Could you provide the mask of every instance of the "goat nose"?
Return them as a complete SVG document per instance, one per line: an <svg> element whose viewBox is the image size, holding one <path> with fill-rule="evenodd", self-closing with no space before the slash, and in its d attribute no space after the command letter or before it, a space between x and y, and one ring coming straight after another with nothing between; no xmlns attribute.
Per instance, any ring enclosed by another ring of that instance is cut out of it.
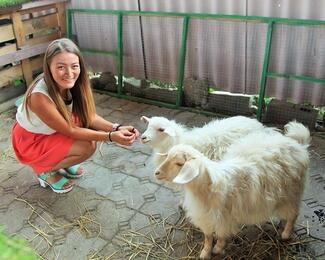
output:
<svg viewBox="0 0 325 260"><path fill-rule="evenodd" d="M141 136L141 139L144 140L148 137L145 136Z"/></svg>
<svg viewBox="0 0 325 260"><path fill-rule="evenodd" d="M160 172L159 171L155 171L155 174L156 176L160 174Z"/></svg>

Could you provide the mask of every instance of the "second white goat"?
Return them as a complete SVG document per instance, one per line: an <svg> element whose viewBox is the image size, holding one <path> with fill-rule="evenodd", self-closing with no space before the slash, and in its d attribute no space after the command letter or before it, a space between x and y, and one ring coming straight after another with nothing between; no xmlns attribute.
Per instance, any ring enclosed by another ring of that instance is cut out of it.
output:
<svg viewBox="0 0 325 260"><path fill-rule="evenodd" d="M287 222L281 235L282 239L288 239L291 233L298 214L309 162L309 158L307 149L310 136L309 130L299 123L291 122L285 128L287 132L285 136L271 128L249 134L230 146L219 162L210 160L197 150L188 145L177 145L171 148L162 164L156 169L155 174L157 179L180 184L184 187L185 195L183 206L192 223L201 229L205 236L204 246L199 258L210 258L212 252L221 253L225 246L227 237L237 233L243 224L255 224L264 222L274 215ZM213 234L215 233L218 240L212 251Z"/></svg>

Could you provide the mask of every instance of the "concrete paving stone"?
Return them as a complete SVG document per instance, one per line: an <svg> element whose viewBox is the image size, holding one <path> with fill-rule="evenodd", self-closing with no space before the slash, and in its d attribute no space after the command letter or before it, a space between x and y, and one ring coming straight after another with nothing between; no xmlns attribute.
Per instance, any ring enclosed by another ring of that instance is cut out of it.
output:
<svg viewBox="0 0 325 260"><path fill-rule="evenodd" d="M129 158L130 162L136 163L140 163L140 164L144 165L144 163L148 157L148 156L142 153L138 152L134 152L132 156L132 157Z"/></svg>
<svg viewBox="0 0 325 260"><path fill-rule="evenodd" d="M186 125L190 123L188 122L193 122L194 118L195 118L196 114L192 112L182 111L174 115L173 120L174 120L178 123Z"/></svg>
<svg viewBox="0 0 325 260"><path fill-rule="evenodd" d="M29 190L20 196L19 199L25 200L20 203L22 203L36 205L43 208L50 208L52 204L58 200L60 198L59 194L53 192L52 193L50 188L49 187L45 188L41 187L35 177L35 182L32 182Z"/></svg>
<svg viewBox="0 0 325 260"><path fill-rule="evenodd" d="M52 246L61 245L66 242L66 234L76 226L72 223L60 218L55 218L55 216L51 216L46 212L45 212L39 216L34 213L37 217L33 219L30 223L26 223L24 227L19 231L19 235L30 241L30 244L36 251L40 256L44 255Z"/></svg>
<svg viewBox="0 0 325 260"><path fill-rule="evenodd" d="M168 224L168 219L163 219L160 214L156 215L146 215L139 213L138 213L130 220L131 224L132 230L134 230L139 234L138 238L138 242L149 242L150 239L153 238L156 240L163 239L161 240L166 240L170 235L171 229L172 231L172 226ZM176 214L176 218L177 217L181 216L177 213ZM125 234L127 233L126 231Z"/></svg>
<svg viewBox="0 0 325 260"><path fill-rule="evenodd" d="M96 113L100 116L106 118L104 117L109 117L111 113L113 113L114 110L113 110L109 108L96 107Z"/></svg>
<svg viewBox="0 0 325 260"><path fill-rule="evenodd" d="M16 159L9 159L4 162L0 161L0 187L2 183L13 175L16 175L18 171L19 173L24 166L20 164L17 163Z"/></svg>
<svg viewBox="0 0 325 260"><path fill-rule="evenodd" d="M140 152L147 155L151 155L153 152L152 148L148 145L143 144L140 140L141 136L140 135L139 139L134 142L132 146L132 150L136 152ZM140 133L141 135L141 132Z"/></svg>
<svg viewBox="0 0 325 260"><path fill-rule="evenodd" d="M54 214L58 217L63 217L69 221L72 221L79 218L79 217L84 215L87 211L91 211L95 209L102 198L97 194L92 191L87 190L80 188L76 185L69 193L61 194L57 194L58 198L56 202L53 203L49 209L50 212Z"/></svg>
<svg viewBox="0 0 325 260"><path fill-rule="evenodd" d="M123 108L119 109L121 110L115 110L109 115L115 118L119 118L119 121L116 121L116 123L127 125L129 121L133 119L135 116L136 115L126 112L123 111Z"/></svg>
<svg viewBox="0 0 325 260"><path fill-rule="evenodd" d="M127 206L134 209L139 209L145 202L152 201L156 200L156 196L155 193L159 187L158 185L151 183L141 183L139 179L132 176L128 176L125 180L123 180L121 189L117 189L111 192L107 192L105 195L112 199L114 201Z"/></svg>
<svg viewBox="0 0 325 260"><path fill-rule="evenodd" d="M137 116L143 112L149 109L150 109L150 105L149 105L142 103L133 102L129 102L122 107L121 112L123 113L130 114L134 116Z"/></svg>
<svg viewBox="0 0 325 260"><path fill-rule="evenodd" d="M114 97L112 97L108 100L104 102L106 103L102 103L102 105L106 105L104 106L115 110L118 109L122 108L124 105L128 104L129 101L122 99Z"/></svg>
<svg viewBox="0 0 325 260"><path fill-rule="evenodd" d="M301 205L300 210L300 214L297 220L297 226L296 224L297 234L309 234L312 236L325 241L325 207L316 206L312 208L307 204L305 199ZM322 216L320 214L316 214L319 212L324 212ZM301 227L305 228L305 230L301 230Z"/></svg>
<svg viewBox="0 0 325 260"><path fill-rule="evenodd" d="M216 119L216 117L208 116L200 114L196 114L191 120L186 123L187 126L192 127L201 127L203 126L212 120Z"/></svg>
<svg viewBox="0 0 325 260"><path fill-rule="evenodd" d="M46 255L45 254L46 259L89 259L93 255L100 251L107 242L100 238L92 238L88 239L78 230L73 230L68 233L66 240L66 244L55 246L48 251ZM68 243L69 247L65 246Z"/></svg>
<svg viewBox="0 0 325 260"><path fill-rule="evenodd" d="M0 188L0 198L1 196L0 205L0 212L4 213L5 212L6 212L10 204L14 201L17 196L14 192L6 190L5 190L2 188Z"/></svg>
<svg viewBox="0 0 325 260"><path fill-rule="evenodd" d="M82 177L82 178L77 181L77 185L80 187L84 188L87 190L94 190L96 193L100 195L105 196L113 191L114 186L116 183L120 183L128 177L122 174L113 174L112 171L104 167L98 167L95 171Z"/></svg>
<svg viewBox="0 0 325 260"><path fill-rule="evenodd" d="M3 226L5 231L9 234L13 234L17 233L20 229L22 229L31 213L31 209L27 206L23 205L19 202L15 200L15 201L11 202L6 211L1 214L0 215L0 220L1 226Z"/></svg>
<svg viewBox="0 0 325 260"><path fill-rule="evenodd" d="M125 147L118 146L113 143L107 142L108 143L103 143L101 147L100 148L100 144L98 144L98 148L96 152L89 160L96 164L107 167L108 168L114 168L121 165L120 162L124 160L128 157L123 156L130 150ZM101 151L98 150L101 148Z"/></svg>
<svg viewBox="0 0 325 260"><path fill-rule="evenodd" d="M103 105L104 107L106 106L106 102L110 100L111 98L110 96L103 94L95 92L94 91L93 95L96 106L96 107L99 106Z"/></svg>
<svg viewBox="0 0 325 260"><path fill-rule="evenodd" d="M8 189L10 189L18 196L24 193L30 189L31 185L35 184L36 180L36 179L31 172L31 169L27 167L23 167L19 172L13 173L10 174L10 178L4 181L2 185L6 187Z"/></svg>
<svg viewBox="0 0 325 260"><path fill-rule="evenodd" d="M109 122L122 124L123 122L124 124L123 119L119 118L121 117L115 116L114 115L112 111L109 115L103 116L103 118L109 121Z"/></svg>
<svg viewBox="0 0 325 260"><path fill-rule="evenodd" d="M142 113L140 116L154 117L153 116L165 117L169 119L173 119L173 118L175 114L179 113L179 111L163 107L153 106L152 106L146 110L142 111Z"/></svg>
<svg viewBox="0 0 325 260"><path fill-rule="evenodd" d="M29 244L35 251L40 257L44 257L42 258L47 260L46 255L51 248L51 247L55 245L53 241L53 235L44 234L43 236L36 232L35 233L35 229L29 226L19 231L19 235L24 238L28 241L30 241Z"/></svg>
<svg viewBox="0 0 325 260"><path fill-rule="evenodd" d="M80 165L84 168L85 173L81 179L79 180L85 179L83 178L87 178L87 176L92 175L93 175L93 174L98 168L102 167L101 165L97 164L96 164L95 164L91 159L87 160Z"/></svg>
<svg viewBox="0 0 325 260"><path fill-rule="evenodd" d="M184 253L180 254L178 249L177 254L172 253L177 247L177 242L186 240L186 232L178 230L176 226L168 224L167 220L157 217L144 215L139 212L134 215L130 221L131 225L131 229L129 230L120 231L116 236L113 242L118 244L121 249L125 252L125 256L128 256L140 251L136 248L141 245L147 245L147 250L140 253L138 259L144 259L148 256L148 259L154 258L160 255L160 259L170 259L170 256L180 257L188 254ZM147 253L153 253L155 256L149 254ZM185 253L184 249L188 249L186 246L183 250ZM131 243L126 242L131 240ZM133 248L130 245L132 242Z"/></svg>
<svg viewBox="0 0 325 260"><path fill-rule="evenodd" d="M99 236L109 241L113 239L113 238L118 232L120 230L124 228L129 228L129 221L134 214L134 211L126 206L118 207L116 203L108 200L102 200L99 204L95 212L97 222L101 225L101 232Z"/></svg>
<svg viewBox="0 0 325 260"><path fill-rule="evenodd" d="M136 166L136 168L134 171L126 172L128 175L131 175L139 179L141 181L139 182L144 182L147 180L151 182L156 183L156 179L154 175L154 171L155 169L153 165L151 164L148 165L147 162L146 160L145 165L142 166L142 163L140 163L141 165ZM151 162L150 160L149 163Z"/></svg>
<svg viewBox="0 0 325 260"><path fill-rule="evenodd" d="M2 187L2 185L5 181L9 179L11 175L9 172L4 169L2 171L0 168L0 187Z"/></svg>
<svg viewBox="0 0 325 260"><path fill-rule="evenodd" d="M96 255L93 258L98 257L98 259L108 259L113 260L124 259L125 257L126 256L122 254L120 246L116 245L113 243L109 243L105 246L104 246L102 250Z"/></svg>
<svg viewBox="0 0 325 260"><path fill-rule="evenodd" d="M179 197L175 197L175 194L170 190L166 188L161 186L155 193L155 197L151 201L149 200L141 207L140 211L144 213L145 214L158 217L159 215L161 219L168 219L168 222L174 222L178 219L177 214L179 211L179 207L178 207L180 199Z"/></svg>

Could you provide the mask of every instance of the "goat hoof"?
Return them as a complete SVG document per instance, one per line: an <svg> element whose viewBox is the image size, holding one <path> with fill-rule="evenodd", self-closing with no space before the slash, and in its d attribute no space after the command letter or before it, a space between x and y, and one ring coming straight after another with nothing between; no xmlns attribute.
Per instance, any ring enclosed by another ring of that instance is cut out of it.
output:
<svg viewBox="0 0 325 260"><path fill-rule="evenodd" d="M220 254L219 255L223 254L224 250L223 252L223 248L218 247L214 247L212 251L213 253L214 254L218 254L216 255Z"/></svg>
<svg viewBox="0 0 325 260"><path fill-rule="evenodd" d="M283 231L281 234L281 239L284 241L286 241L290 239L290 233L288 232Z"/></svg>
<svg viewBox="0 0 325 260"><path fill-rule="evenodd" d="M210 259L211 257L211 252L205 251L207 250L202 250L200 254L200 257L198 258L203 259Z"/></svg>

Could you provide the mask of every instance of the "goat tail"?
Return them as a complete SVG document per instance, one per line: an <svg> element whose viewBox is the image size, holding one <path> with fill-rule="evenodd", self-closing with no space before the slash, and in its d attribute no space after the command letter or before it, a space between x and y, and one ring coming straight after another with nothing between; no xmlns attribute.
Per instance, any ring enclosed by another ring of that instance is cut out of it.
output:
<svg viewBox="0 0 325 260"><path fill-rule="evenodd" d="M311 140L310 133L309 129L302 124L294 120L286 124L284 127L285 136L286 136L295 140L299 143L304 145L308 145L309 144Z"/></svg>

